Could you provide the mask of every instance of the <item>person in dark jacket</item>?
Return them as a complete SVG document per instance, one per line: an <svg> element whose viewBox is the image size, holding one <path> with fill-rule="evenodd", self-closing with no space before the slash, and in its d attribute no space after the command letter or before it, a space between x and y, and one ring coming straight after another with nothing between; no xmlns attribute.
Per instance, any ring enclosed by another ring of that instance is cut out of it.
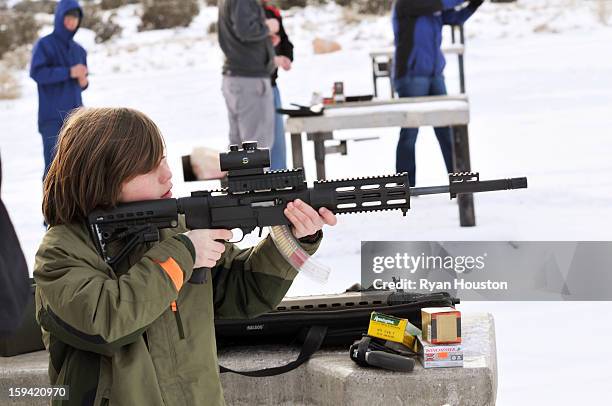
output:
<svg viewBox="0 0 612 406"><path fill-rule="evenodd" d="M222 90L228 111L229 123L229 144L240 144L244 141L257 141L260 148L271 148L274 141L274 99L270 77L275 69L275 51L271 38L278 33L279 27L278 21L274 19L266 19L263 8L259 0L219 0L218 34L219 42L225 56L223 72Z"/></svg>
<svg viewBox="0 0 612 406"><path fill-rule="evenodd" d="M274 100L274 106L275 110L282 107L280 92L277 85L278 71L278 67L287 71L291 69L293 60L293 46L283 26L280 10L264 0L263 3L266 19L274 19L278 21L279 27L278 33L272 37L272 41L275 46L276 55L275 60L277 68L273 73L271 77ZM286 144L283 117L281 114L275 112L275 121L274 142L270 152L271 164L270 169L275 170L287 169L286 148Z"/></svg>
<svg viewBox="0 0 612 406"><path fill-rule="evenodd" d="M0 198L0 239L0 337L9 335L17 329L21 324L24 310L28 301L30 289L29 276L26 263L20 244L5 206ZM0 185L1 187L2 176L1 159L0 162Z"/></svg>
<svg viewBox="0 0 612 406"><path fill-rule="evenodd" d="M61 0L56 7L54 22L54 29L52 33L38 40L34 47L31 61L30 76L37 83L39 97L38 126L43 142L45 165L44 175L45 177L54 156L54 150L59 132L65 118L70 111L83 105L81 94L88 86L87 54L84 48L73 40L74 36L78 29L83 16L83 11L76 0Z"/></svg>
<svg viewBox="0 0 612 406"><path fill-rule="evenodd" d="M484 0L396 0L392 12L392 21L394 34L395 50L393 71L394 87L400 97L412 97L438 95L447 94L443 73L446 61L441 51L442 33L443 25L461 25L472 15ZM414 186L416 177L415 154L415 146L419 128L402 128L396 152L396 172L408 172L410 186ZM447 172L453 172L451 131L449 127L439 127L434 129L445 161Z"/></svg>

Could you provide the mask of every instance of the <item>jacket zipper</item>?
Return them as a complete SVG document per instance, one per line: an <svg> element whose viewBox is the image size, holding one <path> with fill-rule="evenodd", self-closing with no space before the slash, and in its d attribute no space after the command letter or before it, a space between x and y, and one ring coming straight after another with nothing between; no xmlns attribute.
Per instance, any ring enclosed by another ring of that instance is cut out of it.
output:
<svg viewBox="0 0 612 406"><path fill-rule="evenodd" d="M182 321L180 315L179 309L177 304L174 300L171 305L172 312L174 313L176 321L180 339L185 339L185 336Z"/></svg>

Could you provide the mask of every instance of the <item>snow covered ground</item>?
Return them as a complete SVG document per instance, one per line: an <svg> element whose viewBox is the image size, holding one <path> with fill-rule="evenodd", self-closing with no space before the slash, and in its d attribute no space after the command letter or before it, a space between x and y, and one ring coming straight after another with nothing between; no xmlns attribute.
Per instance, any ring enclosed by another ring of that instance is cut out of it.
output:
<svg viewBox="0 0 612 406"><path fill-rule="evenodd" d="M421 197L412 201L413 210L404 219L398 212L340 217L340 225L330 230L316 258L334 269L328 285L321 286L299 276L290 291L291 295L340 292L359 279L361 240L608 240L612 239L612 163L609 156L612 150L612 28L601 24L594 13L595 1L532 0L510 5L485 4L467 25L466 83L471 105L470 129L472 168L481 173L481 179L528 175L529 190L476 195L477 228L459 228L456 205L443 196ZM214 37L205 34L209 24L216 19L216 9L207 7L187 29L137 33L137 6L122 7L118 19L125 28L122 37L106 44L94 45L92 33L81 29L76 38L89 49L90 86L83 96L87 106L128 106L142 110L156 121L164 134L175 179L175 196L187 195L192 190L217 187L213 182L184 183L180 179L180 157L199 144L224 150L228 130L225 107L220 90L222 56ZM496 319L499 372L498 405L604 403L611 374L602 359L612 338L612 325L601 320L602 303L518 302L470 302L461 304L461 311L489 311ZM391 45L392 35L387 17L356 16L334 6L287 11L285 25L297 48L294 70L281 73L279 85L285 102L307 103L315 90L329 95L333 81L343 80L346 94L372 93L369 51ZM0 144L3 160L2 197L12 216L30 266L43 232L41 214L42 144L36 128L37 90L25 71L20 73L24 92L20 99L0 102ZM349 156L328 156L328 179L393 173L398 129L350 130L346 135L379 135L381 140L349 144ZM422 128L417 146L417 185L442 185L446 180L442 158L432 130ZM315 36L339 40L344 50L335 54L313 55L310 43ZM458 92L456 59L450 56L446 72L449 93ZM310 182L315 168L310 144L304 156ZM588 339L576 332L590 331ZM380 81L383 96L387 85ZM257 239L249 236L246 245Z"/></svg>

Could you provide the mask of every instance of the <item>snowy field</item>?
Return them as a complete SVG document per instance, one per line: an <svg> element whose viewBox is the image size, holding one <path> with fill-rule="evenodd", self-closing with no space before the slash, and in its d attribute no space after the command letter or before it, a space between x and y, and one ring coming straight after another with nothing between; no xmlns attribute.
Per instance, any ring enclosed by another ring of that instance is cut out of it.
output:
<svg viewBox="0 0 612 406"><path fill-rule="evenodd" d="M485 178L528 176L530 189L475 196L477 228L460 228L456 206L445 195L415 198L407 218L397 212L342 216L337 227L326 230L326 238L316 257L333 268L329 283L323 286L299 276L290 291L291 295L340 292L359 279L361 240L612 240L612 133L612 27L602 24L594 13L595 1L527 0L509 6L486 3L467 25L466 81L471 108L470 132L472 168ZM121 8L119 21L124 27L123 36L107 44L95 45L92 33L81 29L76 38L89 50L90 86L83 96L86 106L130 106L146 112L161 128L166 140L169 160L174 171L175 196L183 196L194 190L218 187L212 182L185 183L181 181L180 156L203 144L221 150L226 147L228 127L224 102L220 91L222 56L214 37L205 34L209 24L216 19L216 8L205 8L189 28L137 33L136 6ZM584 404L605 404L612 374L603 361L612 335L612 325L601 322L601 303L575 302L467 302L459 308L465 312L487 311L495 315L499 373L498 400L499 405ZM346 94L372 93L369 51L391 46L392 36L388 17L357 16L334 6L287 11L284 24L296 47L294 70L281 73L279 84L285 105L291 102L307 103L315 90L329 95L334 81L344 81ZM30 266L43 233L41 213L42 142L36 128L37 90L25 71L20 73L23 86L21 99L0 102L0 144L3 168L2 198L8 206ZM328 179L393 173L398 129L347 131L348 136L380 136L380 140L349 144L349 156L328 156ZM431 129L421 129L417 147L417 186L445 184L446 179L441 153ZM331 55L313 55L311 43L315 36L338 40L344 49ZM457 59L449 56L446 74L449 93L458 93ZM305 165L311 182L315 171L311 144L306 144ZM576 332L590 330L587 344ZM381 80L380 92L386 96L387 84ZM250 235L244 243L251 244L257 239Z"/></svg>

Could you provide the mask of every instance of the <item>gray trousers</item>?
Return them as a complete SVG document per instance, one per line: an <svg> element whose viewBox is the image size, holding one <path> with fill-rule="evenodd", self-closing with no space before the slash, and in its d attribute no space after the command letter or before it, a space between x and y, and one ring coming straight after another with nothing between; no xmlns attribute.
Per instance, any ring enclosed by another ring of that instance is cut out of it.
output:
<svg viewBox="0 0 612 406"><path fill-rule="evenodd" d="M258 148L271 148L273 144L275 124L274 98L270 78L262 78L242 77L223 75L222 89L228 112L230 130L229 135L230 144L240 144L244 141L258 141Z"/></svg>

